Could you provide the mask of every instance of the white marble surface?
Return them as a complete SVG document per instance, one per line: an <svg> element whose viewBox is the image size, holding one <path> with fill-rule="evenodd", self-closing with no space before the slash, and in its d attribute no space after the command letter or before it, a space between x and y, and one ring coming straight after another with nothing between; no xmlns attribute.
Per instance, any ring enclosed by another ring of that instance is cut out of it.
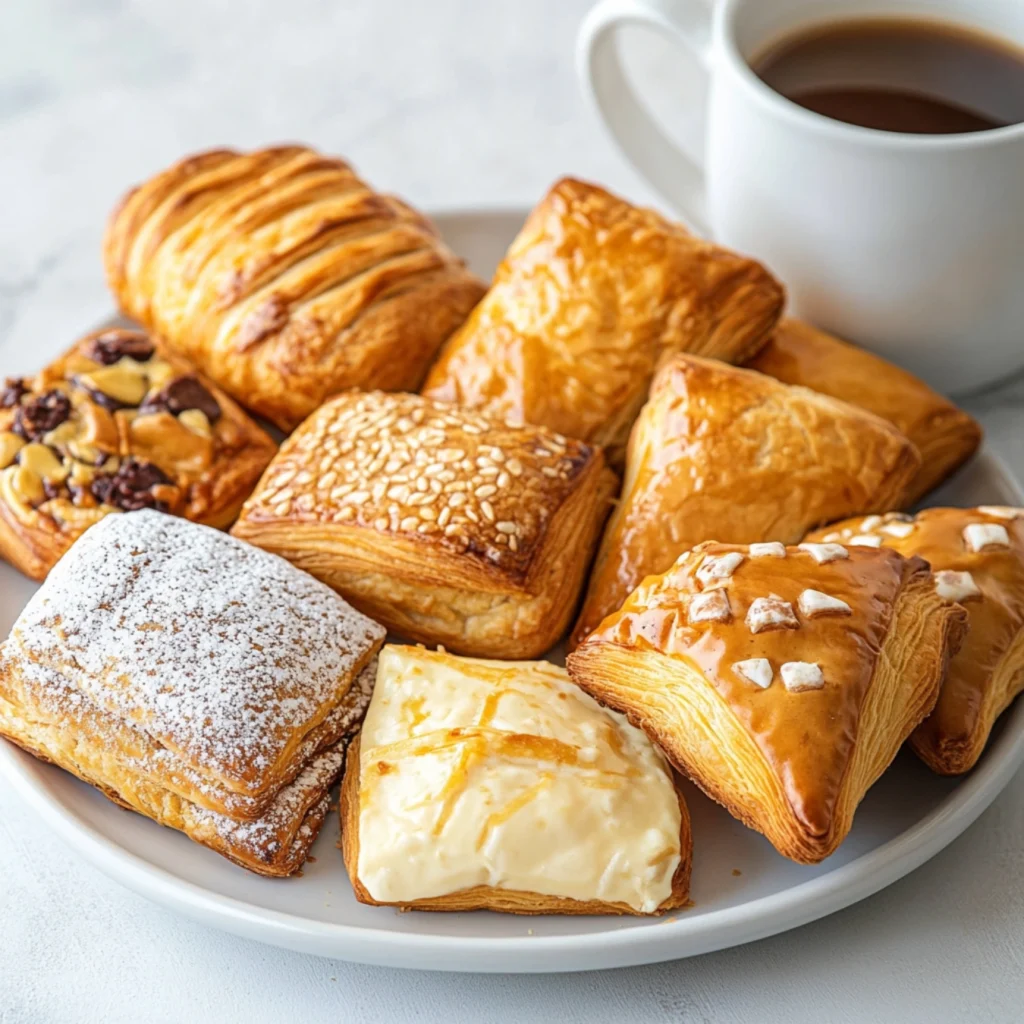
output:
<svg viewBox="0 0 1024 1024"><path fill-rule="evenodd" d="M104 217L123 188L186 151L212 144L298 139L350 156L371 180L426 206L530 202L561 172L590 176L643 201L656 199L613 151L577 90L572 66L573 34L589 0L404 0L237 2L205 0L8 0L0 5L0 371L30 371L39 339L68 339L110 311L97 256ZM705 1022L1020 1021L1024 1000L1024 776L1019 776L971 830L923 869L864 903L797 932L686 962L584 976L466 977L350 966L278 951L207 930L150 905L80 863L11 794L0 791L0 1023L58 1022L283 1021L700 1021ZM1024 477L1024 383L1019 379L968 404L987 426L991 445ZM662 110L680 109L693 95L665 47L638 39L643 80L663 84Z"/></svg>

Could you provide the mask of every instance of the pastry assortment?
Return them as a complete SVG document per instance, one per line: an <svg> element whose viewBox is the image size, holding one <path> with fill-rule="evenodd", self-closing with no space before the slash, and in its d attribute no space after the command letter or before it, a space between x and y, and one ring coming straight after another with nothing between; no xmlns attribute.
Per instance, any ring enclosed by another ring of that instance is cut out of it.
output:
<svg viewBox="0 0 1024 1024"><path fill-rule="evenodd" d="M130 192L112 215L103 247L108 281L123 311L145 328L94 332L33 378L7 380L0 394L0 556L42 584L0 648L0 735L86 781L105 795L264 876L296 874L326 819L339 776L342 857L358 901L400 909L652 915L688 905L693 842L680 780L688 778L794 862L817 864L849 834L857 807L905 742L936 772L963 773L980 758L996 719L1024 687L1024 510L996 506L905 512L974 453L982 436L974 420L901 369L783 314L784 290L765 268L584 181L560 180L530 215L487 290L414 208L365 184L348 164L299 145L244 153L219 148L181 161ZM288 433L278 448L249 413ZM551 650L571 638L566 671Z"/></svg>

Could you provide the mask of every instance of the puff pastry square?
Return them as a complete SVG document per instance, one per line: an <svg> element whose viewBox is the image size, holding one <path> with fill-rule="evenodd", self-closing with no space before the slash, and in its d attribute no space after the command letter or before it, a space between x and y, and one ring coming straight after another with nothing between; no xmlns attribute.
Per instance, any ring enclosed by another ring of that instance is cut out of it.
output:
<svg viewBox="0 0 1024 1024"><path fill-rule="evenodd" d="M912 734L909 744L933 771L948 775L964 773L977 764L997 718L1024 688L1024 509L1000 506L984 506L977 508L930 508L912 518L897 514L856 518L832 525L809 536L808 541L824 537L852 545L879 545L928 560L935 574L937 594L945 600L961 604L968 614L969 631L960 651L953 660L934 711Z"/></svg>
<svg viewBox="0 0 1024 1024"><path fill-rule="evenodd" d="M59 563L20 616L0 653L0 734L85 779L122 804L184 832L247 867L270 875L294 872L324 817L327 788L340 769L344 741L367 704L370 679L362 675L385 636L382 628L348 606L329 589L281 560L211 529L148 510L108 517L89 530Z"/></svg>
<svg viewBox="0 0 1024 1024"><path fill-rule="evenodd" d="M156 331L242 403L289 431L329 396L349 388L417 389L443 341L460 325L486 288L442 242L431 222L396 198L374 192L345 162L300 146L281 146L244 153L219 148L183 160L129 192L111 217L103 246L109 285L126 313Z"/></svg>
<svg viewBox="0 0 1024 1024"><path fill-rule="evenodd" d="M231 399L198 375L190 365L141 332L114 329L90 334L33 378L8 379L0 390L0 556L34 579L41 580L84 530L111 512L151 507L219 528L229 526L275 452L277 446Z"/></svg>
<svg viewBox="0 0 1024 1024"><path fill-rule="evenodd" d="M865 409L893 423L917 447L922 456L922 465L908 486L905 504L914 504L975 453L982 439L982 430L973 418L908 372L871 353L796 319L782 320L769 342L748 365L788 384L801 385Z"/></svg>
<svg viewBox="0 0 1024 1024"><path fill-rule="evenodd" d="M620 465L629 429L644 402L652 376L663 358L682 351L738 363L750 358L765 341L782 311L784 290L760 264L702 240L650 210L638 208L596 186L568 178L555 184L531 215L498 270L490 291L447 345L427 378L424 393L434 398L487 409L504 418L541 425L585 441L606 446L611 464Z"/></svg>
<svg viewBox="0 0 1024 1024"><path fill-rule="evenodd" d="M645 576L666 571L680 554L702 541L797 543L809 528L846 515L890 508L898 504L921 462L915 447L889 423L864 411L803 388L787 386L765 375L708 360L679 356L660 370L648 401L632 432L620 501L604 533L586 599L573 635L577 642L619 606Z"/></svg>
<svg viewBox="0 0 1024 1024"><path fill-rule="evenodd" d="M963 610L940 599L926 563L886 549L847 548L841 545L776 548L705 543L682 556L667 573L647 579L568 659L569 675L587 692L637 723L694 782L745 824L763 833L782 855L803 863L817 863L835 851L849 831L856 807L912 731L934 706L947 664L959 645L967 621Z"/></svg>
<svg viewBox="0 0 1024 1024"><path fill-rule="evenodd" d="M234 535L282 556L330 585L361 610L407 638L466 654L506 658L535 657L552 647L567 631L616 482L599 450L542 429L507 425L483 415L417 396L376 393L343 394L324 406L285 442L233 529Z"/></svg>
<svg viewBox="0 0 1024 1024"><path fill-rule="evenodd" d="M573 686L564 670L549 663L512 663L460 658L415 648L388 646L382 652L374 697L358 742L349 751L341 801L343 855L357 898L364 903L436 911L490 910L522 914L654 914L686 904L692 855L687 809L666 761L644 734Z"/></svg>

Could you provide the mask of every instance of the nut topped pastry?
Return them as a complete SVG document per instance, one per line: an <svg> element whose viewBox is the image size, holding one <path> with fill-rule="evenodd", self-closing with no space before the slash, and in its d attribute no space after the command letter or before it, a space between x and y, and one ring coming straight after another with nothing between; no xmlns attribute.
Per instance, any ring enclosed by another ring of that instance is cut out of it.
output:
<svg viewBox="0 0 1024 1024"><path fill-rule="evenodd" d="M664 359L681 351L737 362L748 359L765 342L783 307L783 289L760 264L691 235L685 228L580 180L564 179L555 184L529 218L498 269L492 287L463 326L446 345L423 387L427 396L487 410L503 418L544 426L587 442L605 446L612 465L620 464L630 427L644 402L653 373Z"/></svg>
<svg viewBox="0 0 1024 1024"><path fill-rule="evenodd" d="M112 329L89 335L33 378L7 380L0 394L0 555L33 578L40 580L85 529L112 512L152 508L214 526L229 526L277 447L232 400L196 374L194 369L142 332Z"/></svg>
<svg viewBox="0 0 1024 1024"><path fill-rule="evenodd" d="M895 514L857 518L828 526L810 536L853 545L875 544L927 559L935 574L935 592L941 600L962 605L968 615L969 631L960 651L953 660L933 713L911 734L910 745L929 767L942 774L958 774L969 770L980 758L996 719L1024 688L1024 509L1002 506L983 506L975 508L930 508L913 517Z"/></svg>
<svg viewBox="0 0 1024 1024"><path fill-rule="evenodd" d="M915 727L933 708L950 657L957 651L967 621L963 611L939 597L926 562L885 549L843 548L822 559L812 546L786 548L783 557L752 557L750 548L708 542L684 554L667 573L650 577L568 657L568 673L584 690L637 723L693 781L747 825L764 833L783 855L804 863L816 863L835 851L849 831L857 805ZM730 613L709 618L701 609L713 594ZM704 573L705 566L730 558L735 562L729 575Z"/></svg>
<svg viewBox="0 0 1024 1024"><path fill-rule="evenodd" d="M760 373L690 356L678 356L658 371L649 399L632 431L621 498L606 529L573 638L578 642L619 606L645 576L666 571L681 553L707 539L746 544L798 543L810 527L837 518L836 509L877 510L898 505L921 460L915 449L892 425L870 413L803 388L785 385Z"/></svg>
<svg viewBox="0 0 1024 1024"><path fill-rule="evenodd" d="M375 192L343 161L302 146L280 146L244 153L218 148L181 161L129 192L110 219L103 249L108 281L124 312L152 329L242 403L288 431L328 397L349 388L416 389L442 342L460 325L486 288L441 241L432 223L398 199Z"/></svg>
<svg viewBox="0 0 1024 1024"><path fill-rule="evenodd" d="M412 647L388 646L382 651L374 696L359 740L348 754L341 804L343 858L360 902L441 911L484 909L521 914L653 914L686 904L692 850L687 809L664 758L644 734L616 713L603 708L571 683L564 670L546 662L501 662L462 658Z"/></svg>
<svg viewBox="0 0 1024 1024"><path fill-rule="evenodd" d="M539 428L511 426L476 413L415 396L375 392L340 395L316 412L284 444L233 529L235 535L281 555L326 582L367 613L407 637L460 652L497 657L531 657L543 653L565 634L615 485L599 450Z"/></svg>

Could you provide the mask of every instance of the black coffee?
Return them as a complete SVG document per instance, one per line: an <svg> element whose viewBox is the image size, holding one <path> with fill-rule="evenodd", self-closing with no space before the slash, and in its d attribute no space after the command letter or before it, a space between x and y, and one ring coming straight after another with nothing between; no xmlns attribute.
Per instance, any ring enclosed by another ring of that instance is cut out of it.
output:
<svg viewBox="0 0 1024 1024"><path fill-rule="evenodd" d="M1024 122L1024 51L993 36L948 23L929 20L875 19L838 22L791 35L768 48L751 64L761 79L782 95L806 108L840 121L885 131L926 134L974 132Z"/></svg>

